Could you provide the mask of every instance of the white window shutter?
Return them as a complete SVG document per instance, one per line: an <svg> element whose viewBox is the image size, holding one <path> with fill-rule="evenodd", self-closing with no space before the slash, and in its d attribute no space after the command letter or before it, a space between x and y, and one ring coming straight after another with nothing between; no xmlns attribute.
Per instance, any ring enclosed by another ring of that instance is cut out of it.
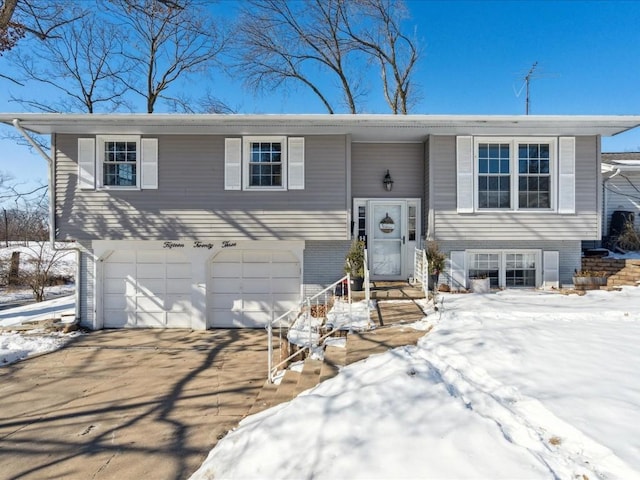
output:
<svg viewBox="0 0 640 480"><path fill-rule="evenodd" d="M224 190L241 190L241 164L242 166L241 150L242 140L239 138L225 138L225 158L224 181Z"/></svg>
<svg viewBox="0 0 640 480"><path fill-rule="evenodd" d="M294 190L297 189L304 189L305 185L305 172L304 168L305 154L305 139L302 137L290 137L288 141L288 189Z"/></svg>
<svg viewBox="0 0 640 480"><path fill-rule="evenodd" d="M95 138L78 138L78 185L80 189L95 189L96 181L95 177L96 171L96 158Z"/></svg>
<svg viewBox="0 0 640 480"><path fill-rule="evenodd" d="M543 288L548 289L555 288L559 288L559 251L543 251Z"/></svg>
<svg viewBox="0 0 640 480"><path fill-rule="evenodd" d="M575 137L560 137L559 142L559 155L558 168L559 172L558 181L558 213L569 214L575 213Z"/></svg>
<svg viewBox="0 0 640 480"><path fill-rule="evenodd" d="M457 183L457 213L472 213L474 208L474 171L473 162L474 155L473 148L473 138L470 136L458 136L456 140L456 161Z"/></svg>
<svg viewBox="0 0 640 480"><path fill-rule="evenodd" d="M140 184L142 189L158 189L158 139L154 138L143 138L141 141L141 180Z"/></svg>
<svg viewBox="0 0 640 480"><path fill-rule="evenodd" d="M450 287L454 290L466 289L466 255L465 251L452 251L450 253L449 266L451 283Z"/></svg>

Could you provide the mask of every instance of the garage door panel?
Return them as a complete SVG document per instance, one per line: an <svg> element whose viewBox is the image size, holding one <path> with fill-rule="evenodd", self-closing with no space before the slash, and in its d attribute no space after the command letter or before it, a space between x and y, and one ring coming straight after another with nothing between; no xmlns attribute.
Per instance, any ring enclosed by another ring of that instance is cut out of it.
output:
<svg viewBox="0 0 640 480"><path fill-rule="evenodd" d="M243 261L246 263L270 263L272 260L272 253L269 251L260 251L246 250L243 254Z"/></svg>
<svg viewBox="0 0 640 480"><path fill-rule="evenodd" d="M242 282L240 278L213 278L210 283L210 287L213 292L220 293L237 293L241 291L242 286Z"/></svg>
<svg viewBox="0 0 640 480"><path fill-rule="evenodd" d="M259 294L267 292L268 293L270 289L270 280L263 278L244 278L242 285L242 294Z"/></svg>
<svg viewBox="0 0 640 480"><path fill-rule="evenodd" d="M189 312L191 307L191 300L190 296L184 295L166 295L164 305L166 311L177 312Z"/></svg>
<svg viewBox="0 0 640 480"><path fill-rule="evenodd" d="M192 290L192 285L190 279L168 279L166 287L166 294L190 294Z"/></svg>
<svg viewBox="0 0 640 480"><path fill-rule="evenodd" d="M270 294L260 294L256 293L251 295L243 295L243 303L242 303L244 311L251 310L249 311L270 310L272 307L272 300Z"/></svg>
<svg viewBox="0 0 640 480"><path fill-rule="evenodd" d="M133 278L135 274L135 269L132 264L114 263L106 263L104 266L104 273L105 277L110 278L125 278L129 276Z"/></svg>
<svg viewBox="0 0 640 480"><path fill-rule="evenodd" d="M219 294L211 296L211 307L214 309L227 309L231 311L242 311L242 300L239 294Z"/></svg>
<svg viewBox="0 0 640 480"><path fill-rule="evenodd" d="M136 317L136 326L146 328L160 328L166 326L166 320L164 312L137 312Z"/></svg>
<svg viewBox="0 0 640 480"><path fill-rule="evenodd" d="M167 320L167 324L171 325L175 328L191 328L191 314L186 312L167 312L166 314Z"/></svg>
<svg viewBox="0 0 640 480"><path fill-rule="evenodd" d="M127 298L123 294L119 294L104 294L103 296L105 304L109 306L109 309L114 310L124 310L127 306Z"/></svg>
<svg viewBox="0 0 640 480"><path fill-rule="evenodd" d="M163 312L165 309L164 301L163 298L150 296L149 297L141 296L136 297L136 305L137 311L142 312Z"/></svg>
<svg viewBox="0 0 640 480"><path fill-rule="evenodd" d="M251 328L261 327L265 325L271 321L272 311L244 311L244 322Z"/></svg>
<svg viewBox="0 0 640 480"><path fill-rule="evenodd" d="M127 295L135 294L136 290L135 282L133 279L111 278L106 278L104 282L103 288L103 292L107 294L129 294Z"/></svg>
<svg viewBox="0 0 640 480"><path fill-rule="evenodd" d="M275 263L293 263L297 264L298 262L297 258L290 252L286 251L272 251L272 261Z"/></svg>
<svg viewBox="0 0 640 480"><path fill-rule="evenodd" d="M281 264L278 264L277 267L272 270L272 278L284 278L289 277L294 278L298 278L300 274L300 269L298 264L290 263L285 263Z"/></svg>
<svg viewBox="0 0 640 480"><path fill-rule="evenodd" d="M166 264L166 277L170 279L192 279L191 265L182 263L176 263L174 264Z"/></svg>
<svg viewBox="0 0 640 480"><path fill-rule="evenodd" d="M299 300L298 295L286 294L275 294L272 296L273 302L273 307L282 310L288 310L294 307L298 304Z"/></svg>
<svg viewBox="0 0 640 480"><path fill-rule="evenodd" d="M212 269L212 278L223 278L225 277L230 278L240 277L242 273L242 265L239 263L215 263Z"/></svg>
<svg viewBox="0 0 640 480"><path fill-rule="evenodd" d="M138 279L152 279L165 278L166 272L166 268L164 264L138 264L136 273Z"/></svg>
<svg viewBox="0 0 640 480"><path fill-rule="evenodd" d="M104 328L122 328L126 326L128 321L128 316L127 312L120 310L104 310Z"/></svg>
<svg viewBox="0 0 640 480"><path fill-rule="evenodd" d="M251 264L245 263L243 266L242 273L245 278L269 278L274 268L271 264L255 263Z"/></svg>

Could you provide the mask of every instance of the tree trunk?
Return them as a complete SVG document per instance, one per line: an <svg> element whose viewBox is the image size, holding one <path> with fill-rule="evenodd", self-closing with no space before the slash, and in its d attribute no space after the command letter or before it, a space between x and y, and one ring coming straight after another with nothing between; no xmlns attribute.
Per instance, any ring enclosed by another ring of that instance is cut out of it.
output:
<svg viewBox="0 0 640 480"><path fill-rule="evenodd" d="M11 261L8 279L8 285L17 285L19 282L19 275L20 255L19 251L12 252Z"/></svg>

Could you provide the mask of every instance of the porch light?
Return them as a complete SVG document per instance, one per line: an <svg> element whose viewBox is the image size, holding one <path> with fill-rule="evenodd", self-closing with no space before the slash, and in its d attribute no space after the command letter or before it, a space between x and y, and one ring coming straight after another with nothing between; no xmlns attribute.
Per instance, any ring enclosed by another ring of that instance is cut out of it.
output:
<svg viewBox="0 0 640 480"><path fill-rule="evenodd" d="M385 176L384 175L383 183L387 191L391 191L393 186L394 181L393 181L391 177L388 169Z"/></svg>

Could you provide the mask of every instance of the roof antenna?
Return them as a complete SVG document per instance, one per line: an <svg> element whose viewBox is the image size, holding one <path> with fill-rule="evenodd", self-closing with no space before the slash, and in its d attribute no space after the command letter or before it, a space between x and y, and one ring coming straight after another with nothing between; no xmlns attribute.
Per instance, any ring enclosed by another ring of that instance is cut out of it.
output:
<svg viewBox="0 0 640 480"><path fill-rule="evenodd" d="M539 62L535 61L529 71L525 77L526 89L526 115L529 115L530 97L530 82L533 74Z"/></svg>

